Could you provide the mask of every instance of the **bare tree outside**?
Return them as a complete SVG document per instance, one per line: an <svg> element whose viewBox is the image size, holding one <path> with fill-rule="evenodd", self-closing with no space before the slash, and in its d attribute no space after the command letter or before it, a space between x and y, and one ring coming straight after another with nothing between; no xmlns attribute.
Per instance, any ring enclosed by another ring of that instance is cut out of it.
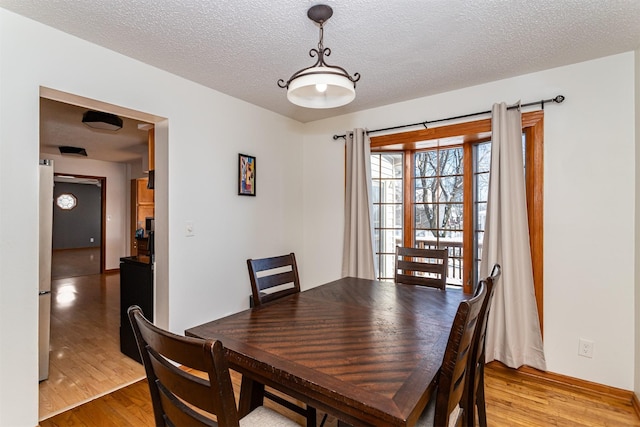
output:
<svg viewBox="0 0 640 427"><path fill-rule="evenodd" d="M404 209L413 209L413 221L411 229L416 247L435 248L447 248L449 252L449 265L448 284L462 285L463 233L464 227L472 227L474 235L474 263L478 263L480 258L486 210L491 147L488 141L473 146L473 159L463 159L463 146L436 148L415 153L412 177L405 177L403 173L404 168L401 153L375 153L371 155L372 173L374 236L377 276L382 279L393 279L395 245L402 245L404 232L409 230L403 219ZM411 206L403 206L403 181L409 178L414 185ZM464 161L471 161L473 165L473 188L464 189ZM472 198L473 210L473 223L463 224L464 197Z"/></svg>
<svg viewBox="0 0 640 427"><path fill-rule="evenodd" d="M425 238L455 238L459 236L461 241L463 198L463 147L446 148L420 152L415 155L415 230Z"/></svg>

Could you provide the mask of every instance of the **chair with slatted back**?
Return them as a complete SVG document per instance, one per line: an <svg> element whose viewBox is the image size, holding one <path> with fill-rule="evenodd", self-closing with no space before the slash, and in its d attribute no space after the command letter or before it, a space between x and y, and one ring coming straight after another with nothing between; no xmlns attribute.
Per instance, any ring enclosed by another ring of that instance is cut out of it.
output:
<svg viewBox="0 0 640 427"><path fill-rule="evenodd" d="M478 324L480 311L486 296L486 285L483 280L479 286L478 292L470 299L460 303L451 329L440 371L438 375L438 387L416 425L420 427L434 426L443 427L462 426L465 421L466 403L464 399L466 383L472 379L467 375L470 353L475 331Z"/></svg>
<svg viewBox="0 0 640 427"><path fill-rule="evenodd" d="M475 426L476 407L480 427L487 427L486 414L486 408L484 390L485 345L488 319L494 292L496 282L501 274L501 265L495 264L492 270L491 275L484 280L487 290L487 295L481 308L478 323L473 342L469 367L469 375L468 388L466 392L467 411L465 424L471 426Z"/></svg>
<svg viewBox="0 0 640 427"><path fill-rule="evenodd" d="M196 427L201 426L242 427L274 425L294 427L298 424L270 409L261 406L239 420L234 394L224 347L220 341L204 340L176 335L155 326L146 319L138 306L131 306L128 310L128 314L143 362L149 386L153 407L156 427Z"/></svg>
<svg viewBox="0 0 640 427"><path fill-rule="evenodd" d="M247 262L252 291L252 307L258 307L266 303L300 292L300 282L294 252L287 255L257 259L248 259ZM302 407L268 390L264 390L263 396L305 417L308 427L316 427L316 409L310 406Z"/></svg>
<svg viewBox="0 0 640 427"><path fill-rule="evenodd" d="M448 263L448 249L426 249L397 246L395 260L395 282L405 284L426 286L445 290L446 286Z"/></svg>
<svg viewBox="0 0 640 427"><path fill-rule="evenodd" d="M258 259L248 259L247 262L251 284L253 301L253 306L257 306L295 293L300 292L300 282L294 252L287 255Z"/></svg>

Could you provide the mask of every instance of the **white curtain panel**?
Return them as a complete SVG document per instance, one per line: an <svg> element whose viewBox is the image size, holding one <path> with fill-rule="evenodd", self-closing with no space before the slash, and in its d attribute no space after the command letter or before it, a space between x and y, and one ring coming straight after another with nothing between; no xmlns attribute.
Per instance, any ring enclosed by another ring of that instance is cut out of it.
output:
<svg viewBox="0 0 640 427"><path fill-rule="evenodd" d="M342 271L343 278L349 276L370 279L375 279L374 258L373 253L372 204L370 142L368 137L363 129L358 128L351 132L346 132L346 181L343 262Z"/></svg>
<svg viewBox="0 0 640 427"><path fill-rule="evenodd" d="M496 285L488 322L486 341L486 361L498 360L510 367L515 368L525 365L546 371L546 365L535 297L529 237L522 144L522 125L520 108L508 109L505 103L493 105L492 116L492 141L488 201L480 273L481 277L488 277L491 266L498 262L502 268L502 274Z"/></svg>

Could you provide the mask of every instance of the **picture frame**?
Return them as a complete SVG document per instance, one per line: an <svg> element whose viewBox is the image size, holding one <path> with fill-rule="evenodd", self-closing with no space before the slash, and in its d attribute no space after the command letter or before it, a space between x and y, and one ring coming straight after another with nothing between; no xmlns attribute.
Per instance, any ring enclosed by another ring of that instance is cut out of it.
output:
<svg viewBox="0 0 640 427"><path fill-rule="evenodd" d="M238 173L238 194L245 196L256 196L256 157L244 154L239 154Z"/></svg>

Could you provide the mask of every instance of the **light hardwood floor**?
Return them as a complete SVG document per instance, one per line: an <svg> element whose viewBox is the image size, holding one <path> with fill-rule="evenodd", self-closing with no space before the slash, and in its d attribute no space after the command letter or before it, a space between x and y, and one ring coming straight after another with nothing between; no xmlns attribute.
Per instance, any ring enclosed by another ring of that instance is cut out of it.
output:
<svg viewBox="0 0 640 427"><path fill-rule="evenodd" d="M44 419L144 378L144 370L142 365L122 354L119 347L119 274L102 275L98 274L76 275L93 262L87 258L85 267L72 268L71 263L82 263L83 256L90 257L89 252L75 253L71 251L63 251L68 257L64 260L54 260L54 269L60 274L74 275L74 277L58 278L52 281L51 335L50 350L50 369L49 378L39 384L39 420Z"/></svg>
<svg viewBox="0 0 640 427"><path fill-rule="evenodd" d="M568 427L585 426L640 427L640 420L632 407L631 402L614 395L603 393L587 391L581 388L533 377L495 364L487 365L486 378L487 418L489 427L540 427L553 426ZM146 379L42 422L41 427L121 426L142 427L154 425L153 414ZM236 398L239 393L239 375L232 372L232 376ZM336 419L329 417L324 427L337 427ZM284 413L281 407L273 408ZM323 414L318 413L318 422ZM299 416L296 420L303 425Z"/></svg>

